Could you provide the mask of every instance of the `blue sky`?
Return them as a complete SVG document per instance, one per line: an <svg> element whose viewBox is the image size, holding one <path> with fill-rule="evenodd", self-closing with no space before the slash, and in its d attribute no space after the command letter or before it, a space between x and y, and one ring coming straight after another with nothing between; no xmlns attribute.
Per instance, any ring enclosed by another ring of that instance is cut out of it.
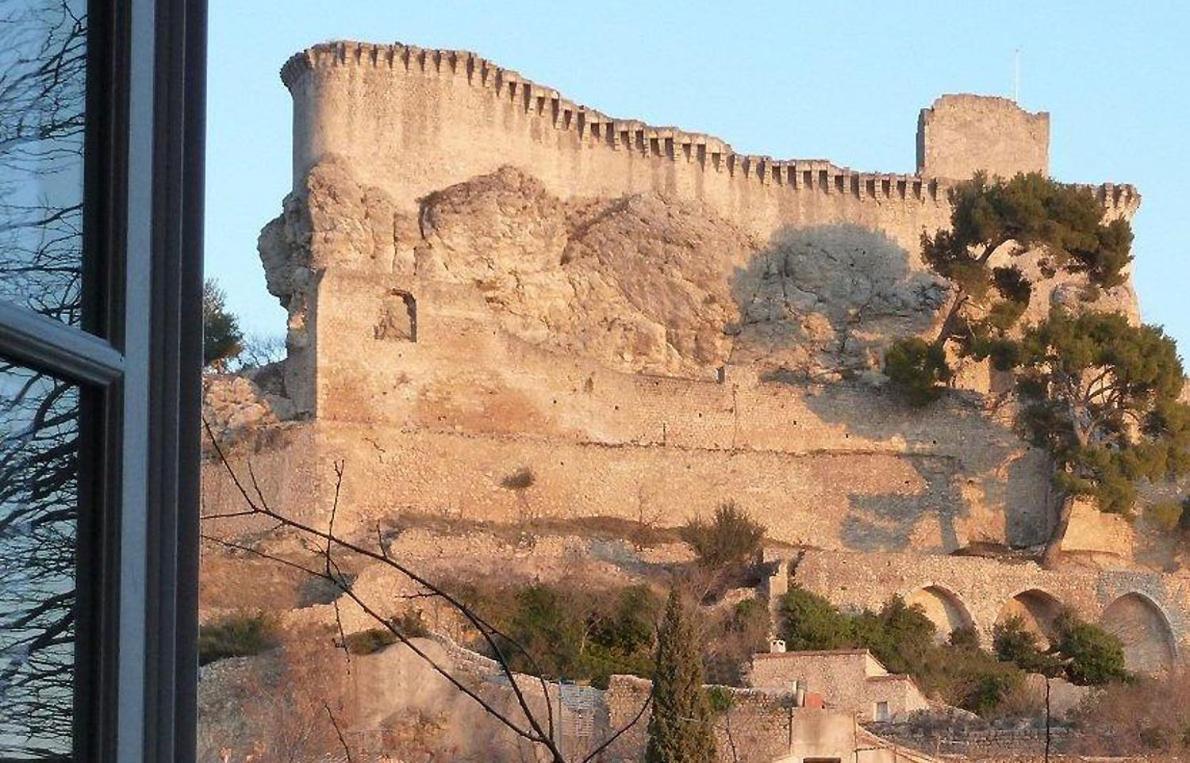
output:
<svg viewBox="0 0 1190 763"><path fill-rule="evenodd" d="M823 158L864 171L912 172L915 161L914 137L918 111L944 92L970 92L1012 96L1014 50L1021 49L1020 103L1027 109L1051 111L1051 172L1062 181L1135 183L1145 198L1136 222L1135 271L1145 320L1164 325L1190 356L1190 256L1190 159L1187 152L1190 111L1190 3L1180 2L816 2L726 3L698 2L480 2L368 0L211 0L207 196L207 272L220 280L247 331L282 335L285 314L266 290L254 243L262 225L277 214L290 185L291 102L277 74L288 55L320 40L349 39L468 49L608 114L714 134L740 151L784 158Z"/></svg>

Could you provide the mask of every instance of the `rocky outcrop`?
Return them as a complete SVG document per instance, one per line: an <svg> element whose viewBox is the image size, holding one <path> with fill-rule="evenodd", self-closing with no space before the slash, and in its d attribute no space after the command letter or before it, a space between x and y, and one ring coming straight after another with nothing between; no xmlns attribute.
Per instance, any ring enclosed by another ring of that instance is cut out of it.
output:
<svg viewBox="0 0 1190 763"><path fill-rule="evenodd" d="M293 417L294 413L292 403L279 393L274 384L270 385L266 369L254 369L246 374L213 374L203 377L202 419L213 435L221 441L229 441L248 431L257 430ZM258 375L265 386L274 386L272 391L267 391L250 377Z"/></svg>

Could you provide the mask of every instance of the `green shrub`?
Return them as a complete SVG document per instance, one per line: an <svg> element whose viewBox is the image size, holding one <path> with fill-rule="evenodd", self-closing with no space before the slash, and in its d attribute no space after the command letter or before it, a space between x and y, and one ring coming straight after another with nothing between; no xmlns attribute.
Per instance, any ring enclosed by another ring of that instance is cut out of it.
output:
<svg viewBox="0 0 1190 763"><path fill-rule="evenodd" d="M928 343L917 336L894 341L885 353L883 373L890 379L891 387L912 405L922 406L936 400L941 394L945 385L954 376L946 361L945 352L942 346Z"/></svg>
<svg viewBox="0 0 1190 763"><path fill-rule="evenodd" d="M536 481L536 476L533 470L525 466L521 466L501 479L501 486L507 489L515 491L523 491L534 485Z"/></svg>
<svg viewBox="0 0 1190 763"><path fill-rule="evenodd" d="M1024 681L1024 673L1014 665L998 661L995 656L980 648L977 635L971 628L955 629L945 644L937 643L935 626L920 608L908 605L898 596L891 597L876 613L870 610L851 616L841 613L822 597L795 586L779 601L780 633L791 651L866 647L892 672L909 674L927 695L938 697L949 704L983 715L991 714L1004 702L1019 693Z"/></svg>
<svg viewBox="0 0 1190 763"><path fill-rule="evenodd" d="M1174 500L1158 502L1147 506L1145 512L1145 518L1150 524L1166 533L1171 533L1182 527L1184 519L1184 507L1182 502Z"/></svg>
<svg viewBox="0 0 1190 763"><path fill-rule="evenodd" d="M948 637L948 644L952 647L959 649L979 649L981 645L978 631L972 626L962 626L951 631Z"/></svg>
<svg viewBox="0 0 1190 763"><path fill-rule="evenodd" d="M1084 622L1068 612L1061 615L1056 622L1059 637L1056 650L1066 659L1066 676L1073 683L1080 685L1100 685L1128 678L1122 643L1119 638L1094 625Z"/></svg>
<svg viewBox="0 0 1190 763"><path fill-rule="evenodd" d="M986 716L992 713L1024 684L1024 673L1014 666L999 661L986 652L976 651L952 659L948 671L951 675L952 680L941 693L949 703L971 712Z"/></svg>
<svg viewBox="0 0 1190 763"><path fill-rule="evenodd" d="M1037 634L1027 627L1022 617L1018 615L1013 615L993 627L993 646L995 653L1000 660L1013 663L1027 672L1038 673L1053 677L1063 670L1061 659L1055 655L1048 654L1039 648Z"/></svg>
<svg viewBox="0 0 1190 763"><path fill-rule="evenodd" d="M790 651L837 649L855 646L855 634L851 619L840 613L827 599L794 585L780 600L778 607L781 620L779 631Z"/></svg>
<svg viewBox="0 0 1190 763"><path fill-rule="evenodd" d="M731 710L735 703L734 697L730 689L723 686L715 685L705 687L704 691L706 696L707 704L713 716L719 716L724 714Z"/></svg>
<svg viewBox="0 0 1190 763"><path fill-rule="evenodd" d="M276 647L280 643L275 618L263 612L237 612L200 626L198 642L199 664L205 665L220 659L256 655Z"/></svg>
<svg viewBox="0 0 1190 763"><path fill-rule="evenodd" d="M344 647L351 655L368 655L379 651L395 643L398 639L389 629L377 627L364 630L347 635L344 641Z"/></svg>
<svg viewBox="0 0 1190 763"><path fill-rule="evenodd" d="M513 603L507 611L486 610L482 613L532 656L533 660L510 642L501 647L516 670L552 679L585 680L605 689L611 675L617 673L648 676L652 668L655 625L661 609L660 599L645 585L635 585L612 591L593 592L569 587L536 584L505 594Z"/></svg>
<svg viewBox="0 0 1190 763"><path fill-rule="evenodd" d="M430 635L430 631L424 620L422 610L407 610L403 612L397 617L392 620L393 627L408 638L416 638L425 637Z"/></svg>
<svg viewBox="0 0 1190 763"><path fill-rule="evenodd" d="M689 522L682 530L682 537L694 550L701 565L711 570L722 570L747 567L760 559L766 528L753 520L731 501L720 505L716 510L712 521L708 523L698 519Z"/></svg>
<svg viewBox="0 0 1190 763"><path fill-rule="evenodd" d="M894 595L882 607L878 613L866 611L853 618L854 641L858 646L867 647L893 673L920 674L931 659L937 628L919 607L907 605L902 597Z"/></svg>

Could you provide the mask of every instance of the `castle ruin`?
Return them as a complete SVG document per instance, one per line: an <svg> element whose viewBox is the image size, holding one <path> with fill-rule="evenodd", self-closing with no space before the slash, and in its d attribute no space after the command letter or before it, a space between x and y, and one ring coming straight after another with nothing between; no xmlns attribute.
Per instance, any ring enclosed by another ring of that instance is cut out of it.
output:
<svg viewBox="0 0 1190 763"><path fill-rule="evenodd" d="M1011 412L993 403L1004 381L975 363L962 369L959 391L923 412L903 407L883 389L879 358L892 338L933 330L950 288L920 261L920 235L949 225L948 188L979 170L995 175L1048 171L1049 119L1001 98L948 94L920 113L915 175L858 172L826 161L743 155L711 136L606 116L470 53L342 42L314 46L287 61L281 77L293 96L293 191L259 240L269 288L288 309L288 360L271 393L293 421L255 457L262 483L311 520L322 518L334 487L331 462L347 462L340 520L364 525L396 510L415 510L465 519L512 522L534 517L614 517L675 527L729 499L763 522L774 540L807 549L781 570L844 605L869 606L896 592L921 605L945 629L971 624L986 635L1004 613L1020 612L1041 623L1055 606L1066 605L1122 634L1134 667L1168 666L1190 652L1190 576L1158 573L1138 563L1156 542L1120 519L1080 510L1065 545L1088 563L1076 572L1045 572L1034 564L955 554L977 547L1022 548L1043 543L1053 521L1053 499L1046 456L1013 433ZM1132 216L1141 199L1132 186L1103 184L1095 190L1110 215ZM1033 317L1082 289L1078 277L1065 277L1037 291ZM1101 296L1104 308L1139 315L1128 283ZM212 471L207 500L220 500L220 477Z"/></svg>

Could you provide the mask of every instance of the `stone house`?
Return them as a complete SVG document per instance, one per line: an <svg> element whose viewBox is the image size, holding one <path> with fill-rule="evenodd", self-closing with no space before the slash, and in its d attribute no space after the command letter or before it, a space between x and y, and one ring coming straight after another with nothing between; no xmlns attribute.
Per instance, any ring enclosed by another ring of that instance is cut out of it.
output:
<svg viewBox="0 0 1190 763"><path fill-rule="evenodd" d="M754 655L749 676L749 686L761 689L790 689L796 680L799 688L822 696L827 708L852 713L860 722L901 720L913 712L929 707L928 701L909 676L891 673L866 649L762 653Z"/></svg>

